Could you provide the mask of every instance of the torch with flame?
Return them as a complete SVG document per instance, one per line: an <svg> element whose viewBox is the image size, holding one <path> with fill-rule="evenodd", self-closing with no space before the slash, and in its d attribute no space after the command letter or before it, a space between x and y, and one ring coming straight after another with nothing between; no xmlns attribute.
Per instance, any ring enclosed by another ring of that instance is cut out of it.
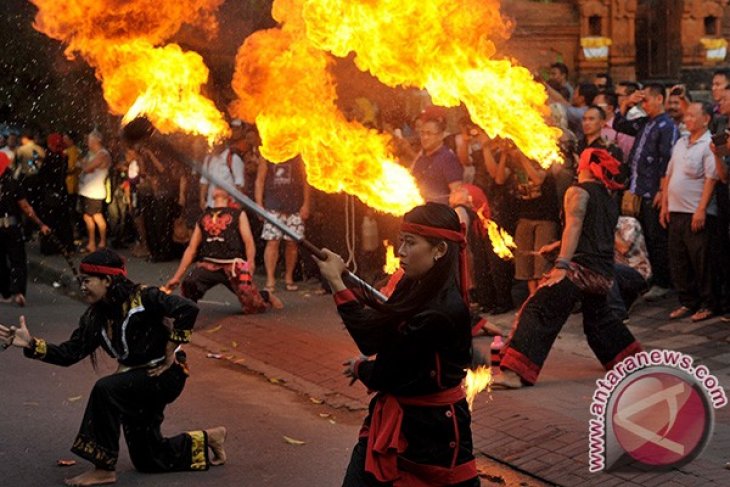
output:
<svg viewBox="0 0 730 487"><path fill-rule="evenodd" d="M317 47L342 58L354 53L354 61L360 69L371 73L386 85L425 88L435 104L448 107L464 104L475 122L491 137L499 136L514 141L523 153L546 167L561 160L558 142L561 130L547 125L544 118L550 113L546 106L547 96L544 86L534 80L530 71L506 59L497 59L494 39L508 39L512 26L501 17L499 0L330 0L301 0L307 36Z"/></svg>
<svg viewBox="0 0 730 487"><path fill-rule="evenodd" d="M224 0L179 0L173 1L143 0L127 1L79 0L69 1L47 0L29 0L39 8L33 27L45 34L66 44L66 54L71 60L78 53L92 66L101 82L105 100L113 114L124 115L125 124L140 115L146 115L163 134L181 131L206 137L210 143L228 135L230 131L222 114L202 92L209 73L200 54L185 51L177 44L164 44L185 24L199 27L209 34L216 32L217 24L213 15Z"/></svg>
<svg viewBox="0 0 730 487"><path fill-rule="evenodd" d="M505 260L513 259L512 249L516 249L516 245L511 235L505 230L499 227L496 222L485 217L481 208L477 210L477 214L482 224L487 231L491 244L496 255Z"/></svg>
<svg viewBox="0 0 730 487"><path fill-rule="evenodd" d="M395 256L394 251L394 247L388 240L384 240L383 244L386 248L386 262L383 267L383 272L389 275L394 274L400 267L400 259Z"/></svg>
<svg viewBox="0 0 730 487"><path fill-rule="evenodd" d="M481 365L474 369L467 369L464 381L464 386L469 409L472 410L474 399L475 401L477 395L489 387L492 381L491 367L488 365Z"/></svg>
<svg viewBox="0 0 730 487"><path fill-rule="evenodd" d="M261 154L272 162L282 162L300 154L305 164L308 182L316 188L330 193L343 191L358 196L363 203L380 211L401 215L423 201L414 179L405 168L397 164L389 148L390 138L346 119L336 106L337 97L334 79L329 70L333 61L330 55L316 47L305 35L301 0L275 0L272 12L280 27L257 32L247 38L237 55L233 87L239 98L230 108L237 117L256 122L262 141Z"/></svg>

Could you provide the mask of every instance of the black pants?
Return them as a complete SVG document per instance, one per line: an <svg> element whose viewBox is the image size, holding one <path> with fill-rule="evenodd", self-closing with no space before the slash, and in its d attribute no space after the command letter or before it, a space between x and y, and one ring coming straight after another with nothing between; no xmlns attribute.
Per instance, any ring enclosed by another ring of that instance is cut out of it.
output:
<svg viewBox="0 0 730 487"><path fill-rule="evenodd" d="M20 293L25 295L27 290L27 263L25 246L21 228L18 224L7 228L0 228L0 293L5 299L12 295Z"/></svg>
<svg viewBox="0 0 730 487"><path fill-rule="evenodd" d="M367 439L361 438L355 446L352 453L343 482L342 487L388 487L393 485L391 482L385 483L379 481L371 474L365 471L365 463ZM479 477L478 478L452 485L452 487L479 487L480 483Z"/></svg>
<svg viewBox="0 0 730 487"><path fill-rule="evenodd" d="M709 308L714 305L713 294L712 265L710 261L710 237L714 234L716 221L713 216L707 216L704 230L693 232L691 228L692 214L672 212L668 226L669 238L669 246L672 280L677 291L680 304L694 310L702 308Z"/></svg>
<svg viewBox="0 0 730 487"><path fill-rule="evenodd" d="M91 462L99 469L114 470L117 461L120 426L124 429L125 438L133 465L141 472L162 472L196 470L206 470L209 466L207 454L207 435L202 431L184 433L166 439L162 435L160 429L164 416L164 408L178 397L185 385L187 374L181 365L175 364L158 377L149 377L145 368L111 375L98 380L91 392L79 433L72 447L72 452Z"/></svg>
<svg viewBox="0 0 730 487"><path fill-rule="evenodd" d="M653 207L653 202L651 198L643 198L641 204L639 215L639 219L645 238L648 252L653 274L653 284L668 289L671 285L669 261L668 238L667 230L662 227L659 222L659 210Z"/></svg>
<svg viewBox="0 0 730 487"><path fill-rule="evenodd" d="M576 302L582 301L583 326L588 344L596 356L606 369L610 369L615 363L642 349L619 317L609 308L606 295L591 294L582 291L566 277L552 287L542 286L524 303L519 315L516 326L501 353L501 367L514 371L527 383L534 384L554 342L571 313Z"/></svg>

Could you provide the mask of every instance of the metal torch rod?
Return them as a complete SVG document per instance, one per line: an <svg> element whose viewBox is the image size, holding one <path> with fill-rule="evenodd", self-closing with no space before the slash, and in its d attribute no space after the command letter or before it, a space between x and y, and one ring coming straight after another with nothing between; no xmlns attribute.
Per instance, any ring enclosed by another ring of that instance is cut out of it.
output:
<svg viewBox="0 0 730 487"><path fill-rule="evenodd" d="M326 254L318 247L298 234L248 197L242 193L233 185L212 174L202 165L177 151L171 144L159 137L155 137L153 143L158 145L162 150L174 155L175 159L179 160L198 173L214 185L223 189L236 201L272 224L311 253L321 260L326 260ZM350 285L362 288L382 302L387 301L387 297L358 276L348 270L343 277Z"/></svg>

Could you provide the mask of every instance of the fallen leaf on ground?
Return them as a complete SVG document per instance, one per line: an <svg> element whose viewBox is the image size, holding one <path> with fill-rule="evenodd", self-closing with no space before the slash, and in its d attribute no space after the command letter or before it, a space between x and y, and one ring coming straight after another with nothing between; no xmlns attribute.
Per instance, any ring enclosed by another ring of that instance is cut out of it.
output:
<svg viewBox="0 0 730 487"><path fill-rule="evenodd" d="M217 332L222 329L222 325L217 325L217 326L208 330L204 330L208 333L213 333Z"/></svg>
<svg viewBox="0 0 730 487"><path fill-rule="evenodd" d="M242 358L235 360L234 364L240 364L244 362L245 362L245 358Z"/></svg>
<svg viewBox="0 0 730 487"><path fill-rule="evenodd" d="M323 401L319 399L314 397L310 397L309 399L312 403L317 404L322 404L323 402Z"/></svg>
<svg viewBox="0 0 730 487"><path fill-rule="evenodd" d="M81 396L76 396L72 397L69 397L68 400L70 402L75 402L81 399L83 397Z"/></svg>
<svg viewBox="0 0 730 487"><path fill-rule="evenodd" d="M222 358L222 354L213 353L209 353L205 356L207 356L207 358L218 359Z"/></svg>
<svg viewBox="0 0 730 487"><path fill-rule="evenodd" d="M274 384L280 384L286 382L282 379L274 378L273 377L268 379L269 381L270 382Z"/></svg>
<svg viewBox="0 0 730 487"><path fill-rule="evenodd" d="M319 413L319 416L322 418L329 418L331 415L328 413Z"/></svg>
<svg viewBox="0 0 730 487"><path fill-rule="evenodd" d="M331 419L329 419L329 422L334 425L335 424L336 424L335 420Z"/></svg>
<svg viewBox="0 0 730 487"><path fill-rule="evenodd" d="M63 467L76 465L77 462L74 460L70 460L60 459L58 460L57 461L57 466L59 466Z"/></svg>
<svg viewBox="0 0 730 487"><path fill-rule="evenodd" d="M302 445L306 444L306 442L289 437L285 435L283 437L286 442L293 445Z"/></svg>
<svg viewBox="0 0 730 487"><path fill-rule="evenodd" d="M238 347L238 343L236 341L232 341L231 344L231 345L233 348L237 348Z"/></svg>

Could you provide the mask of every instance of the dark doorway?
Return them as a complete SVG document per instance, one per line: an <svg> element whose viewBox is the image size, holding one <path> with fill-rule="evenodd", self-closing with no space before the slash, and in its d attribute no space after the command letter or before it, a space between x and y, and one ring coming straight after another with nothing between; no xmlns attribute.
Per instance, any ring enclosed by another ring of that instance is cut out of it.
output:
<svg viewBox="0 0 730 487"><path fill-rule="evenodd" d="M639 80L657 79L677 79L680 73L682 56L681 37L681 21L683 10L683 0L638 0L636 19L636 72Z"/></svg>

